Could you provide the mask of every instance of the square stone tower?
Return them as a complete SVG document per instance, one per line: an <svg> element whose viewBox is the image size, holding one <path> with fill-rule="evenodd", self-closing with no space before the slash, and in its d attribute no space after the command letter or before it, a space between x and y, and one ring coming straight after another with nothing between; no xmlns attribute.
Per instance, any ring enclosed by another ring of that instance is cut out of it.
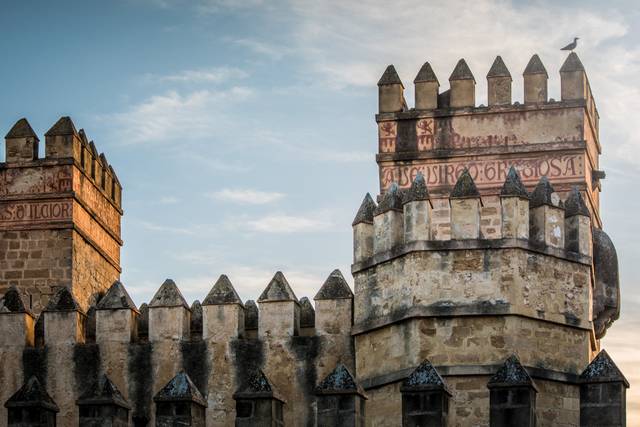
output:
<svg viewBox="0 0 640 427"><path fill-rule="evenodd" d="M6 136L6 163L0 163L0 294L4 294L9 287L15 286L24 297L29 309L37 314L45 307L51 296L61 287L68 287L85 312L99 293L104 293L120 275L121 221L121 196L122 188L114 171L103 154L99 154L93 142L89 142L83 130L77 131L70 117L61 117L45 135L45 158L38 158L39 139L26 119L19 119Z"/></svg>

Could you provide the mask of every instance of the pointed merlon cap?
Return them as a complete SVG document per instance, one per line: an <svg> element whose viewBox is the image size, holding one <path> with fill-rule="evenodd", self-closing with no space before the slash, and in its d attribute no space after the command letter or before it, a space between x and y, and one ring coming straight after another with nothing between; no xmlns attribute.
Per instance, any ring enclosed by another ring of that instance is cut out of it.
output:
<svg viewBox="0 0 640 427"><path fill-rule="evenodd" d="M94 142L95 141L90 141L89 144L90 149L95 159L96 157L96 160L99 156L99 154L96 146Z"/></svg>
<svg viewBox="0 0 640 427"><path fill-rule="evenodd" d="M333 371L324 378L316 388L316 394L326 395L345 394L357 394L366 399L363 389L357 384L353 376L346 366L341 363L339 363Z"/></svg>
<svg viewBox="0 0 640 427"><path fill-rule="evenodd" d="M535 384L526 370L521 364L517 356L513 355L512 354L490 379L487 385L489 388L498 387L528 386L533 388L537 391Z"/></svg>
<svg viewBox="0 0 640 427"><path fill-rule="evenodd" d="M80 405L116 405L126 409L131 409L131 407L113 382L104 374L101 379L87 392L79 398L77 404Z"/></svg>
<svg viewBox="0 0 640 427"><path fill-rule="evenodd" d="M281 271L278 270L266 288L260 296L257 302L289 301L293 301L298 303L298 300L285 277Z"/></svg>
<svg viewBox="0 0 640 427"><path fill-rule="evenodd" d="M512 77L501 56L497 56L492 65L486 77L488 78L503 77L507 77L511 78Z"/></svg>
<svg viewBox="0 0 640 427"><path fill-rule="evenodd" d="M5 139L28 138L35 138L38 142L39 140L37 136L29 123L26 118L20 118L14 125L10 130L5 137Z"/></svg>
<svg viewBox="0 0 640 427"><path fill-rule="evenodd" d="M81 312L79 305L68 288L62 287L52 296L44 310L46 312L76 311Z"/></svg>
<svg viewBox="0 0 640 427"><path fill-rule="evenodd" d="M244 305L245 311L244 310L245 316L245 330L252 329L258 329L259 313L258 307L254 300L247 300Z"/></svg>
<svg viewBox="0 0 640 427"><path fill-rule="evenodd" d="M300 298L300 327L306 328L310 328L315 327L315 311L313 306L307 297Z"/></svg>
<svg viewBox="0 0 640 427"><path fill-rule="evenodd" d="M339 269L335 269L328 277L314 298L314 300L322 300L345 299L353 299L354 296L344 277Z"/></svg>
<svg viewBox="0 0 640 427"><path fill-rule="evenodd" d="M579 58L575 52L571 52L565 61L560 69L560 73L580 71L585 71L585 69Z"/></svg>
<svg viewBox="0 0 640 427"><path fill-rule="evenodd" d="M459 177L450 195L450 198L479 198L480 194L470 173L466 167Z"/></svg>
<svg viewBox="0 0 640 427"><path fill-rule="evenodd" d="M191 331L192 335L195 332L201 333L203 329L203 311L202 306L199 300L195 300L192 304L190 308L191 312Z"/></svg>
<svg viewBox="0 0 640 427"><path fill-rule="evenodd" d="M59 408L47 392L45 388L35 376L31 376L25 384L5 402L4 406L7 408L18 407L36 407L43 408L50 411L59 412Z"/></svg>
<svg viewBox="0 0 640 427"><path fill-rule="evenodd" d="M531 58L526 67L522 75L544 74L548 79L548 73L541 60L537 54L534 54Z"/></svg>
<svg viewBox="0 0 640 427"><path fill-rule="evenodd" d="M580 376L580 381L586 383L622 382L628 389L629 383L617 366L613 361L605 350L602 350L590 363Z"/></svg>
<svg viewBox="0 0 640 427"><path fill-rule="evenodd" d="M250 374L249 375L239 389L233 395L234 399L246 399L269 398L280 400L281 402L286 403L277 390L271 383L262 370L258 369Z"/></svg>
<svg viewBox="0 0 640 427"><path fill-rule="evenodd" d="M565 202L565 217L570 217L574 216L579 215L585 216L590 218L590 212L588 208L585 203L580 191L578 189L575 185L570 192Z"/></svg>
<svg viewBox="0 0 640 427"><path fill-rule="evenodd" d="M31 312L27 309L21 294L16 287L12 286L6 292L3 297L0 301L0 313L29 313Z"/></svg>
<svg viewBox="0 0 640 427"><path fill-rule="evenodd" d="M393 65L389 65L384 72L377 84L378 86L382 86L398 84L404 88L403 84Z"/></svg>
<svg viewBox="0 0 640 427"><path fill-rule="evenodd" d="M45 134L45 136L57 136L78 135L74 124L70 117L64 116L59 119Z"/></svg>
<svg viewBox="0 0 640 427"><path fill-rule="evenodd" d="M521 179L519 174L513 165L509 170L505 181L501 190L501 197L518 197L522 198L529 199L529 195Z"/></svg>
<svg viewBox="0 0 640 427"><path fill-rule="evenodd" d="M420 201L429 200L429 194L425 179L422 173L420 171L416 176L411 186L408 190L404 192L403 197L403 204L415 201Z"/></svg>
<svg viewBox="0 0 640 427"><path fill-rule="evenodd" d="M473 80L475 84L475 79L469 67L464 59L460 59L457 64L449 78L449 81L460 80Z"/></svg>
<svg viewBox="0 0 640 427"><path fill-rule="evenodd" d="M89 142L84 129L80 129L78 132L79 135L82 142L87 145L89 144Z"/></svg>
<svg viewBox="0 0 640 427"><path fill-rule="evenodd" d="M96 309L100 310L129 309L137 311L137 307L126 290L123 284L119 281L115 281L104 296L97 305Z"/></svg>
<svg viewBox="0 0 640 427"><path fill-rule="evenodd" d="M359 209L352 223L352 226L362 223L366 223L373 224L373 219L374 213L377 206L373 199L369 193L367 193L363 200Z"/></svg>
<svg viewBox="0 0 640 427"><path fill-rule="evenodd" d="M437 77L429 63L430 62L425 62L420 69L414 80L414 83L429 82L435 82L439 84Z"/></svg>
<svg viewBox="0 0 640 427"><path fill-rule="evenodd" d="M170 279L166 279L149 303L149 308L160 307L177 307L181 306L187 309L189 309L188 305L174 281Z"/></svg>
<svg viewBox="0 0 640 427"><path fill-rule="evenodd" d="M113 169L111 165L109 165L109 170L112 176L118 185L119 186L121 187L121 184L116 174L114 169Z"/></svg>
<svg viewBox="0 0 640 427"><path fill-rule="evenodd" d="M213 305L236 304L243 306L243 304L241 300L228 277L222 273L202 303L204 305Z"/></svg>
<svg viewBox="0 0 640 427"><path fill-rule="evenodd" d="M543 176L533 191L530 196L530 208L534 208L546 205L554 207L559 207L555 202L554 204L553 195L555 192L550 182L546 176Z"/></svg>
<svg viewBox="0 0 640 427"><path fill-rule="evenodd" d="M181 371L166 384L153 398L154 402L192 402L204 407L207 407L207 402L186 372Z"/></svg>
<svg viewBox="0 0 640 427"><path fill-rule="evenodd" d="M103 153L102 152L99 156L99 160L100 160L104 168L107 169L109 168L109 164L107 160L106 155Z"/></svg>
<svg viewBox="0 0 640 427"><path fill-rule="evenodd" d="M425 359L403 382L401 386L401 391L415 391L441 389L451 395L443 379L430 362L431 361Z"/></svg>
<svg viewBox="0 0 640 427"><path fill-rule="evenodd" d="M380 203L374 211L374 215L379 215L387 212L392 210L401 211L403 210L402 203L402 195L398 186L394 181L384 194Z"/></svg>

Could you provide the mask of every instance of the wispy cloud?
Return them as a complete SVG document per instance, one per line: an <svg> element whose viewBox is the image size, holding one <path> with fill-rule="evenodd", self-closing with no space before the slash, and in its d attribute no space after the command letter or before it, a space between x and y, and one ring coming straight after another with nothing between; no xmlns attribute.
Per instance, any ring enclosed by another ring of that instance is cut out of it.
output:
<svg viewBox="0 0 640 427"><path fill-rule="evenodd" d="M277 192L270 192L248 189L222 189L222 190L210 193L206 196L213 199L223 201L228 201L241 204L247 204L258 205L271 203L280 200L285 197L285 194Z"/></svg>
<svg viewBox="0 0 640 427"><path fill-rule="evenodd" d="M254 53L267 57L273 60L280 60L285 56L293 52L292 47L290 46L286 46L264 41L247 38L237 39L232 40L232 43L247 49Z"/></svg>
<svg viewBox="0 0 640 427"><path fill-rule="evenodd" d="M196 231L193 229L182 227L177 227L166 225L145 221L141 221L140 224L144 229L149 231L173 234L184 235L195 235Z"/></svg>
<svg viewBox="0 0 640 427"><path fill-rule="evenodd" d="M316 232L326 231L332 229L334 225L330 220L317 216L306 216L279 214L274 214L259 218L247 220L245 223L248 229L252 231L266 233L280 233L285 234L289 233Z"/></svg>
<svg viewBox="0 0 640 427"><path fill-rule="evenodd" d="M159 204L168 205L175 204L179 202L179 199L176 197L168 196L164 196L163 198L162 196L158 202Z"/></svg>
<svg viewBox="0 0 640 427"><path fill-rule="evenodd" d="M186 70L173 74L165 75L148 74L144 77L150 81L161 83L219 83L236 80L243 79L249 76L247 72L239 68L225 67L214 67L206 69Z"/></svg>

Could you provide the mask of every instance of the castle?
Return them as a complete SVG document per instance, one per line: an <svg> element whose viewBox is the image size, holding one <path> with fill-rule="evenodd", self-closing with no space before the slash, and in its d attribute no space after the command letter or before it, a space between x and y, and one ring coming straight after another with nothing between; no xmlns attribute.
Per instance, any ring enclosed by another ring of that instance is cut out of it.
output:
<svg viewBox="0 0 640 427"><path fill-rule="evenodd" d="M354 293L338 269L332 272L311 301L297 296L283 273L277 272L257 300L242 302L228 277L222 275L201 302L187 303L175 282L166 279L149 303L136 308L120 279L121 184L105 156L64 116L46 133L45 158L38 158L38 138L26 119L19 120L6 136L6 162L0 166L0 426L486 426L624 426L627 380L599 344L607 329L619 316L620 299L616 251L603 229L599 208L601 181L598 114L584 67L575 52L570 54L560 69L561 100L548 99L546 68L535 54L524 71L524 103L512 102L512 76L499 56L488 71L488 106L475 106L475 78L464 60L460 60L449 78L450 90L440 91L439 80L426 62L415 77L415 108L406 106L403 83L390 65L380 79L378 125L380 196L365 196L352 224Z"/></svg>

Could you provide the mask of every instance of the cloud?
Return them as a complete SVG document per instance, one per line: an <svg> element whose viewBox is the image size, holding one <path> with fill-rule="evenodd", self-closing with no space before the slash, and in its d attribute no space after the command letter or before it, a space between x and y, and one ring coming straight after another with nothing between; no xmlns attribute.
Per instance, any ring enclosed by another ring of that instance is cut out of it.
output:
<svg viewBox="0 0 640 427"><path fill-rule="evenodd" d="M189 228L168 226L168 225L157 224L152 222L146 221L141 221L140 224L144 229L149 231L165 233L183 235L195 235L196 231Z"/></svg>
<svg viewBox="0 0 640 427"><path fill-rule="evenodd" d="M161 83L221 83L226 81L244 79L250 75L245 71L237 68L225 67L213 67L213 68L194 70L184 70L175 74L163 75L147 74L145 78L151 81Z"/></svg>
<svg viewBox="0 0 640 427"><path fill-rule="evenodd" d="M257 54L268 57L273 60L281 60L284 56L294 52L291 48L286 46L248 38L244 38L242 39L236 39L232 40L232 43L245 48Z"/></svg>
<svg viewBox="0 0 640 427"><path fill-rule="evenodd" d="M206 195L213 199L223 201L228 201L241 204L245 204L258 205L271 203L280 200L286 196L282 193L274 192L267 192L249 189L222 189L222 190Z"/></svg>
<svg viewBox="0 0 640 427"><path fill-rule="evenodd" d="M163 196L165 197L161 197L159 201L159 204L167 205L174 204L178 203L180 201L178 198L169 196Z"/></svg>
<svg viewBox="0 0 640 427"><path fill-rule="evenodd" d="M246 230L251 232L281 234L300 233L308 233L328 231L334 229L334 224L328 214L322 215L307 215L270 214L257 218L245 218L232 220L229 224L232 229Z"/></svg>

